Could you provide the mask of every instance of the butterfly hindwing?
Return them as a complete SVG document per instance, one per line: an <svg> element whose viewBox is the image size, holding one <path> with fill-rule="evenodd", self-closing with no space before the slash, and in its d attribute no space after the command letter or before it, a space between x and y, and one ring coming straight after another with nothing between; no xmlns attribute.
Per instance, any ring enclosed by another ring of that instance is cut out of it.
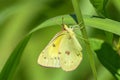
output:
<svg viewBox="0 0 120 80"><path fill-rule="evenodd" d="M71 31L69 32L68 30L65 35L63 37L60 44L59 52L61 53L60 56L60 65L63 70L67 71L71 71L77 68L77 67L80 63L82 59L82 52L81 51L82 49L78 41L75 36L74 31L71 35Z"/></svg>
<svg viewBox="0 0 120 80"><path fill-rule="evenodd" d="M59 33L55 35L55 36L49 43L45 49L43 50L39 56L38 61L39 64L46 67L60 67L60 64L58 52L59 45L61 41L62 37L62 32L59 32Z"/></svg>

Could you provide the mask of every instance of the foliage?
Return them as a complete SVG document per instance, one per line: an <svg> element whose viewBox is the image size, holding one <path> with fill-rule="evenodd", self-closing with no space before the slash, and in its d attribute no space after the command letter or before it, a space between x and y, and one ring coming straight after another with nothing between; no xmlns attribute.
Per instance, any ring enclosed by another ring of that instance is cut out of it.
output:
<svg viewBox="0 0 120 80"><path fill-rule="evenodd" d="M62 17L64 18L63 22L66 24L71 25L76 25L76 20L75 18L70 16L71 13L75 15L73 12L74 12L73 6L71 0L16 0L10 0L6 4L6 0L2 0L0 3L0 56L0 80L41 80L67 80L65 79L72 80L93 80L93 77L92 77L89 63L85 49L84 42L84 40L78 39L83 47L83 52L84 58L82 62L79 67L75 71L69 72L65 72L60 69L53 69L41 67L37 64L37 60L38 56L41 51L47 44L54 35L61 29L60 25L62 24ZM86 2L89 0L81 0L80 2L81 10L83 14L83 18L87 31L89 37L91 49L95 51L94 55L97 69L97 79L100 80L120 80L120 25L120 21L119 23L120 17L120 8L119 10L120 1L118 0L90 0L90 2ZM82 34L81 33L80 31L76 30L77 35L78 37ZM100 71L102 71L101 75ZM112 75L110 73L111 71Z"/></svg>

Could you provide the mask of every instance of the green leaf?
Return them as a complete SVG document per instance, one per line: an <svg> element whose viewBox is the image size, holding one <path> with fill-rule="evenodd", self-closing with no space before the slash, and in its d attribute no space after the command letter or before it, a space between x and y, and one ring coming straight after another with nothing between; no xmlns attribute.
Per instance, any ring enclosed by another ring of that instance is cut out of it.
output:
<svg viewBox="0 0 120 80"><path fill-rule="evenodd" d="M90 1L94 7L96 11L98 14L99 15L102 17L105 17L106 16L106 12L105 11L108 1L109 0L90 0Z"/></svg>
<svg viewBox="0 0 120 80"><path fill-rule="evenodd" d="M91 47L93 50L99 50L100 49L102 44L103 44L104 41L99 39L93 38L91 38L89 39Z"/></svg>
<svg viewBox="0 0 120 80"><path fill-rule="evenodd" d="M0 76L0 80L9 80L7 79L11 78L11 75L12 77L14 73L17 68L18 65L20 61L20 59L25 48L31 36L32 35L29 35L25 37L17 46L11 54L4 66L1 72Z"/></svg>
<svg viewBox="0 0 120 80"><path fill-rule="evenodd" d="M120 57L116 51L114 50L113 49L109 44L105 43L103 43L101 47L101 49L95 51L97 54L97 56L101 63L114 75L117 80L120 80L120 71L119 73L120 67Z"/></svg>
<svg viewBox="0 0 120 80"><path fill-rule="evenodd" d="M115 21L107 18L106 19L93 17L89 16L83 16L84 21L86 26L89 27L91 27L106 31L113 33L120 36L120 28L119 25L120 27L120 22ZM63 23L68 24L74 24L75 26L76 23L73 18L69 15L62 15L62 16L58 16L47 20L34 29L29 33L31 33L39 29L51 26L57 25L61 25L62 23L62 18L63 16L64 20Z"/></svg>
<svg viewBox="0 0 120 80"><path fill-rule="evenodd" d="M92 17L88 16L84 16L84 21L86 25L86 26L90 27L88 26L99 29L113 33L120 36L120 28L119 25L120 27L120 22L116 21L106 18L105 19L101 18Z"/></svg>

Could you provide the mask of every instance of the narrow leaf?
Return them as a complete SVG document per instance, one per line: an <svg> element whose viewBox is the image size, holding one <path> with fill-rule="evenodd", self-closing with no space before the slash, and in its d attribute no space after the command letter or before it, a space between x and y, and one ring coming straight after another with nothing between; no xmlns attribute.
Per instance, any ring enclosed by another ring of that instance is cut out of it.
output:
<svg viewBox="0 0 120 80"><path fill-rule="evenodd" d="M95 28L99 29L113 33L120 36L120 28L119 25L120 27L120 22L116 21L106 18L105 19L101 18L92 17L88 16L84 16L84 20L86 25L89 27L89 26Z"/></svg>
<svg viewBox="0 0 120 80"><path fill-rule="evenodd" d="M108 1L109 0L90 0L90 1L94 7L96 11L98 14L99 15L102 17L105 17L106 16L106 12L105 11Z"/></svg>
<svg viewBox="0 0 120 80"><path fill-rule="evenodd" d="M106 18L105 19L101 18L94 17L88 16L84 15L86 16L83 16L84 21L86 26L89 27L91 27L99 29L113 33L117 35L120 35L120 29L119 25L120 27L120 22L116 21ZM62 18L63 16L64 20L63 22L66 24L74 24L75 26L76 23L73 18L69 15L62 15L62 16L58 16L47 20L31 31L30 33L34 32L42 28L43 28L56 25L61 25L62 23Z"/></svg>
<svg viewBox="0 0 120 80"><path fill-rule="evenodd" d="M0 80L9 80L7 79L11 78L11 75L12 77L20 61L20 59L25 48L31 36L32 35L29 35L23 39L17 46L11 54L3 68L0 75Z"/></svg>

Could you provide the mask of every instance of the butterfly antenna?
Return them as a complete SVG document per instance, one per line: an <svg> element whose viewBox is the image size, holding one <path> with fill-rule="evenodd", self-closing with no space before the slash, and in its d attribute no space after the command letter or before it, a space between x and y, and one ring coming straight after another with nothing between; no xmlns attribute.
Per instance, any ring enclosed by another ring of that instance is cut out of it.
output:
<svg viewBox="0 0 120 80"><path fill-rule="evenodd" d="M64 17L62 15L62 27L64 31Z"/></svg>

